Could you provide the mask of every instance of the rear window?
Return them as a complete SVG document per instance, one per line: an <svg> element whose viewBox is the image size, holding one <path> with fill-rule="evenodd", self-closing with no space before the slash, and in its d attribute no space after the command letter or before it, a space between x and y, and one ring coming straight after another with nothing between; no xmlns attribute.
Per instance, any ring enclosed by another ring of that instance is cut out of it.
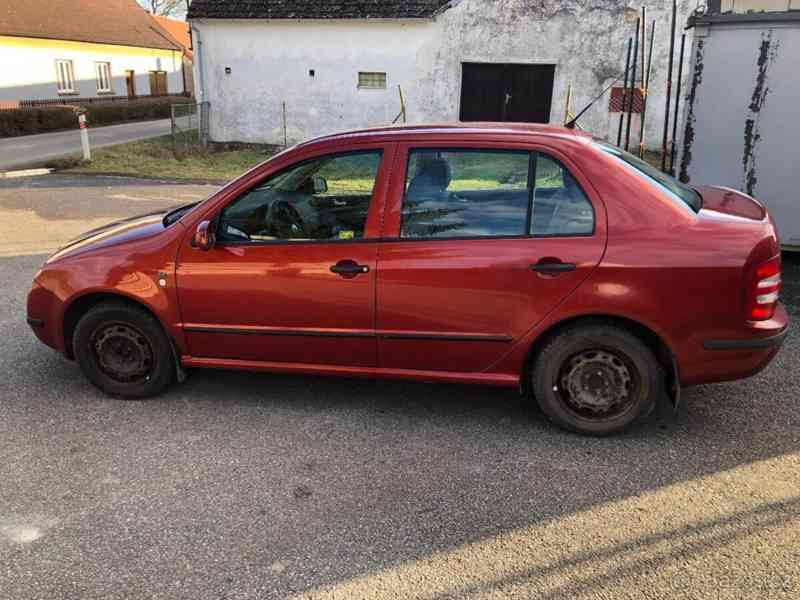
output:
<svg viewBox="0 0 800 600"><path fill-rule="evenodd" d="M670 199L683 207L688 208L694 212L698 212L702 206L702 198L695 190L672 177L662 172L648 163L633 155L613 145L602 142L593 142L596 147L625 165L629 170L642 179L662 190Z"/></svg>

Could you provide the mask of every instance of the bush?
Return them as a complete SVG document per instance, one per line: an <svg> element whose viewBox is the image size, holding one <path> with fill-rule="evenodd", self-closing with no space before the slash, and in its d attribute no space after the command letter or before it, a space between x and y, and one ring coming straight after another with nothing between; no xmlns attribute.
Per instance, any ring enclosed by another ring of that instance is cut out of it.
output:
<svg viewBox="0 0 800 600"><path fill-rule="evenodd" d="M171 113L171 105L175 103L186 103L192 101L187 98L159 98L157 99L146 99L126 102L99 104L91 104L86 106L87 118L90 126L106 125L119 122L169 118Z"/></svg>
<svg viewBox="0 0 800 600"><path fill-rule="evenodd" d="M130 101L89 104L83 107L69 106L57 106L0 110L0 137L9 137L69 129L77 129L77 112L84 109L90 127L108 125L122 122L169 118L171 113L171 105L177 103L191 103L192 99L185 97L165 97Z"/></svg>
<svg viewBox="0 0 800 600"><path fill-rule="evenodd" d="M68 129L77 128L77 108L73 106L54 106L56 107L24 108L8 110L0 110L0 137L10 137Z"/></svg>

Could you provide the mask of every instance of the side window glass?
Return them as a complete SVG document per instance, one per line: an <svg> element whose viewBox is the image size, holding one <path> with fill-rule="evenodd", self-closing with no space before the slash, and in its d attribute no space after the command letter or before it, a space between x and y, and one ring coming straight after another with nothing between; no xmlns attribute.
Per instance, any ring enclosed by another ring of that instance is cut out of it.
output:
<svg viewBox="0 0 800 600"><path fill-rule="evenodd" d="M370 205L381 159L381 151L364 152L327 156L303 162L279 173L241 196L225 208L221 214L217 235L221 242L304 241L354 240L363 238Z"/></svg>
<svg viewBox="0 0 800 600"><path fill-rule="evenodd" d="M537 154L533 212L531 233L537 236L554 236L591 235L594 230L594 214L592 206L577 182L567 169L557 161L547 155Z"/></svg>
<svg viewBox="0 0 800 600"><path fill-rule="evenodd" d="M401 238L433 238L521 236L526 234L529 200L529 188L528 183L530 154L524 151L464 150L411 150L408 163L405 196L403 200Z"/></svg>

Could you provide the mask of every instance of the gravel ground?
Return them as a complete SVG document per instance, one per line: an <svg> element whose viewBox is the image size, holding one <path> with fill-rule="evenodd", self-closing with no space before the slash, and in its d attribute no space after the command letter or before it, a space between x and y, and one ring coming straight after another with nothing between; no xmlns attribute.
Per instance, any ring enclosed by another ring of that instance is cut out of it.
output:
<svg viewBox="0 0 800 600"><path fill-rule="evenodd" d="M38 343L24 322L26 291L49 246L99 222L207 194L210 189L138 181L53 177L0 185L0 220L7 232L0 260L0 583L0 599L207 598L211 599L326 598L798 598L800 591L800 340L794 328L781 354L765 373L749 380L687 390L678 413L662 406L635 430L611 439L588 439L558 431L510 390L338 379L199 372L158 400L136 403L109 400L89 385L74 365ZM786 260L786 300L795 316L800 295L800 260Z"/></svg>

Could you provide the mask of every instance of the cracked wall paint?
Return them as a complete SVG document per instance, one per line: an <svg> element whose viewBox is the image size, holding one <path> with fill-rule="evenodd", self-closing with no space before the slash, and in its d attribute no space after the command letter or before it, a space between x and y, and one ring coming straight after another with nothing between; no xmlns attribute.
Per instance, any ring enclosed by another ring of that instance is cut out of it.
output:
<svg viewBox="0 0 800 600"><path fill-rule="evenodd" d="M573 112L577 112L623 72L625 43L634 32L629 3L621 0L603 0L592 4L575 0L459 0L432 20L420 22L396 21L359 22L194 21L202 43L206 87L204 99L212 102L211 136L214 141L283 142L282 103L287 102L289 140L296 141L330 132L389 123L399 113L398 85L402 85L407 101L408 120L412 123L458 121L460 110L462 62L556 64L551 121L559 124L564 114L567 86L573 85ZM651 99L648 109L646 144L659 148L662 133L671 1L661 0L648 6L648 17L658 21L653 59ZM609 113L607 99L602 99L583 116L579 125L603 138L615 137L619 113ZM389 84L386 90L357 90L357 71L386 71ZM696 5L690 0L679 1L679 28ZM314 79L307 73L314 68Z"/></svg>
<svg viewBox="0 0 800 600"><path fill-rule="evenodd" d="M702 82L704 66L704 40L700 38L697 42L691 78L691 85L686 98L687 105L686 110L685 127L683 137L683 146L681 154L680 169L680 173L679 178L681 182L686 183L690 181L689 169L692 161L692 149L695 138L695 128L697 120L695 112L695 106L697 99L698 89Z"/></svg>
<svg viewBox="0 0 800 600"><path fill-rule="evenodd" d="M743 181L741 189L750 195L754 194L758 180L757 169L757 148L761 139L760 126L760 115L769 93L768 76L770 64L776 59L779 43L773 41L773 30L762 33L756 65L757 65L755 84L752 94L748 114L745 120L743 155L742 161L743 169Z"/></svg>

